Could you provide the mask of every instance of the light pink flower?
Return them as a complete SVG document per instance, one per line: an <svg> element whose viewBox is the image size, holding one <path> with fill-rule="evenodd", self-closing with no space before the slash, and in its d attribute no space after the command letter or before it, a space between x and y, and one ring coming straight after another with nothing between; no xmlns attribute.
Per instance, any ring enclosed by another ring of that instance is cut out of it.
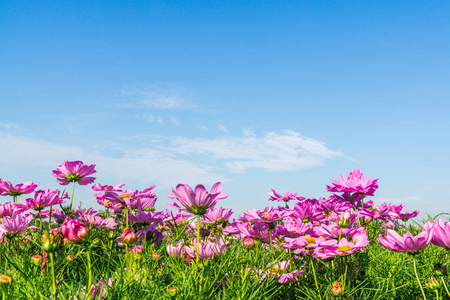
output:
<svg viewBox="0 0 450 300"><path fill-rule="evenodd" d="M29 194L33 192L39 185L39 183L33 183L32 181L28 181L24 183L17 184L14 186L11 182L3 180L0 177L0 195L4 196L8 195L13 196L18 196L24 194Z"/></svg>
<svg viewBox="0 0 450 300"><path fill-rule="evenodd" d="M94 182L95 178L93 177L86 177L96 172L95 168L95 164L89 165L83 164L83 161L70 161L64 160L66 161L57 168L57 169L52 171L54 176L57 180L59 184L63 185L67 185L71 182L76 182L81 185L86 185Z"/></svg>
<svg viewBox="0 0 450 300"><path fill-rule="evenodd" d="M385 237L380 235L377 239L381 245L389 250L396 252L406 252L415 253L422 249L426 248L431 241L433 237L433 235L430 228L425 228L424 226L424 230L414 237L409 231L405 233L403 237L399 235L395 230L388 229Z"/></svg>

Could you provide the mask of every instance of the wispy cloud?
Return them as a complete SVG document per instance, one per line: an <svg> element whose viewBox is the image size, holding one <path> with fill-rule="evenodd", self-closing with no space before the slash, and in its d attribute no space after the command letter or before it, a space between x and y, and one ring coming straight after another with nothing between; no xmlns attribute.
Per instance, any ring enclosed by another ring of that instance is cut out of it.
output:
<svg viewBox="0 0 450 300"><path fill-rule="evenodd" d="M227 181L228 177L217 172L212 168L188 160L177 158L160 150L147 148L123 153L120 157L110 157L97 153L87 151L80 147L52 143L20 136L0 133L0 139L9 147L0 147L0 162L5 165L10 164L16 166L55 168L65 160L81 160L90 164L95 162L98 176L111 177L118 181L131 180L158 185L162 188L168 188L179 183L187 183L194 184L201 183L210 184L220 181Z"/></svg>
<svg viewBox="0 0 450 300"><path fill-rule="evenodd" d="M233 177L229 173L244 172L252 167L271 172L293 171L314 167L323 164L325 160L340 156L341 152L328 149L323 142L302 136L296 132L288 130L280 133L270 132L261 137L247 133L240 137L230 137L207 139L142 135L123 138L124 143L133 144L133 148L116 152L114 157L105 155L98 149L94 152L81 147L54 143L0 132L0 140L9 147L0 147L0 163L6 165L31 166L39 166L53 169L65 160L82 160L88 163L95 163L100 174L114 178L118 181L127 180L136 180L142 182L150 182L162 187L169 187L181 182L194 184L199 183L209 184L218 181L226 181Z"/></svg>
<svg viewBox="0 0 450 300"><path fill-rule="evenodd" d="M177 110L194 109L196 106L189 98L181 94L180 92L173 88L169 88L162 85L153 85L149 86L134 86L121 90L121 97L126 98L125 102L121 102L118 106L125 108L147 108L165 110Z"/></svg>
<svg viewBox="0 0 450 300"><path fill-rule="evenodd" d="M281 133L271 132L260 138L253 136L247 131L243 137L231 137L212 139L203 139L171 138L171 144L165 151L187 155L203 155L222 162L231 172L243 172L249 168L260 168L269 171L281 172L282 171L292 171L314 167L322 164L324 160L336 157L342 155L341 152L328 149L323 142L310 138L303 137L299 133L288 130Z"/></svg>
<svg viewBox="0 0 450 300"><path fill-rule="evenodd" d="M142 120L147 121L150 123L156 122L163 125L164 121L162 117L155 117L154 115L146 113L142 113L144 114L136 114L135 116L137 120Z"/></svg>
<svg viewBox="0 0 450 300"><path fill-rule="evenodd" d="M225 133L228 133L228 129L222 124L218 124L218 126L217 126L219 130Z"/></svg>
<svg viewBox="0 0 450 300"><path fill-rule="evenodd" d="M0 122L0 127L8 130L15 129L19 129L20 127L19 125L11 123L4 123Z"/></svg>

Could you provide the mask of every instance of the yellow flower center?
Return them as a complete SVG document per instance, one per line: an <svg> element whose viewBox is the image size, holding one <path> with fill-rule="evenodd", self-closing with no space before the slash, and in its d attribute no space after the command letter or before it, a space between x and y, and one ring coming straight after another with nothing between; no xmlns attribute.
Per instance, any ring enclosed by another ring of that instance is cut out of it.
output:
<svg viewBox="0 0 450 300"><path fill-rule="evenodd" d="M306 240L308 244L309 245L313 245L315 242L315 238L311 237L305 237L304 240Z"/></svg>
<svg viewBox="0 0 450 300"><path fill-rule="evenodd" d="M346 252L346 253L350 251L351 250L351 246L347 245L343 245L345 246L340 246L337 251L340 252Z"/></svg>

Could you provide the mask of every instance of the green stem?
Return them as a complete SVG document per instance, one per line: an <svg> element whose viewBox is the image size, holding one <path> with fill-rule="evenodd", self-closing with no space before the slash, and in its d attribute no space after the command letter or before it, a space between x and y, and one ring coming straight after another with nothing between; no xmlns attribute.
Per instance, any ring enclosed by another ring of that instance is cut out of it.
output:
<svg viewBox="0 0 450 300"><path fill-rule="evenodd" d="M313 261L313 260L312 256L310 259L311 267L312 269L315 282L315 283L317 290L320 300L322 300L321 294L320 291L318 284L316 275Z"/></svg>
<svg viewBox="0 0 450 300"><path fill-rule="evenodd" d="M435 290L436 296L436 300L439 300L439 293L437 289Z"/></svg>
<svg viewBox="0 0 450 300"><path fill-rule="evenodd" d="M129 216L128 207L124 208L126 209L126 228L129 228Z"/></svg>
<svg viewBox="0 0 450 300"><path fill-rule="evenodd" d="M7 243L7 255L9 259L10 247L10 239L11 238L7 237L8 242ZM8 269L8 259L5 259L5 273Z"/></svg>
<svg viewBox="0 0 450 300"><path fill-rule="evenodd" d="M419 284L419 286L421 290L423 297L424 300L426 300L426 297L422 286L419 278L417 273L416 264L415 257L413 257L413 265L416 278Z"/></svg>
<svg viewBox="0 0 450 300"><path fill-rule="evenodd" d="M441 279L443 283L444 287L446 291L450 298L450 293L447 287L447 285L446 285L443 277L441 277Z"/></svg>
<svg viewBox="0 0 450 300"><path fill-rule="evenodd" d="M6 300L6 293L3 289L2 294L2 300Z"/></svg>
<svg viewBox="0 0 450 300"><path fill-rule="evenodd" d="M39 212L40 226L40 231L42 234L42 220L41 209Z"/></svg>
<svg viewBox="0 0 450 300"><path fill-rule="evenodd" d="M54 253L52 252L49 253L50 259L51 268L52 280L52 295L56 296L56 281L54 267Z"/></svg>
<svg viewBox="0 0 450 300"><path fill-rule="evenodd" d="M70 211L72 211L72 206L73 202L74 192L75 182L73 182L72 194L71 199L70 207Z"/></svg>
<svg viewBox="0 0 450 300"><path fill-rule="evenodd" d="M91 256L90 249L88 249L87 252L87 266L88 276L87 293L87 300L89 300L91 295L90 296L91 292L92 278Z"/></svg>
<svg viewBox="0 0 450 300"><path fill-rule="evenodd" d="M200 239L200 215L197 215L197 245L196 249L197 247L196 256L196 263L198 263L199 259L199 255Z"/></svg>
<svg viewBox="0 0 450 300"><path fill-rule="evenodd" d="M17 201L17 195L15 195L14 197L13 195L14 201L15 204Z"/></svg>

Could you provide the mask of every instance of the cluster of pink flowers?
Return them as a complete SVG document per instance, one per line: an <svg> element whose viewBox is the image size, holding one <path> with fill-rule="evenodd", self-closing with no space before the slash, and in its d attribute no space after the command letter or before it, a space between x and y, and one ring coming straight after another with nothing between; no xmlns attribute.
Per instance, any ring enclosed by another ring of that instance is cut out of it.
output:
<svg viewBox="0 0 450 300"><path fill-rule="evenodd" d="M193 189L188 184L178 184L167 197L174 200L169 206L177 209L176 213L168 211L157 211L156 205L157 197L154 191L154 185L142 190L124 189L123 182L114 186L97 184L92 185L97 202L105 208L105 213L101 214L93 209L52 208L64 204L66 199L70 199L67 193L62 194L59 190L35 190L39 185L30 181L23 184L14 185L0 178L0 195L16 197L23 194L35 194L23 202L8 202L0 205L0 239L13 238L30 229L40 229L29 225L32 219L48 220L53 228L41 236L45 252L51 252L67 243L87 245L93 243L92 234L106 229L112 240L116 239L122 251L139 256L147 243L159 244L164 239L168 240L167 255L174 259L192 263L196 260L216 260L223 256L231 245L230 240L239 239L245 251L250 251L256 244L265 249L290 253L294 256L291 262L274 261L265 268L258 270L247 267L243 270L259 280L276 277L280 283L296 282L309 266L306 258L324 260L336 257L351 255L359 251L363 252L370 243L376 241L390 251L416 253L431 244L450 250L450 224L439 219L435 222L425 224L422 231L415 236L409 232L401 235L397 232L404 229L400 223L416 216L419 212L403 211L403 205L382 204L377 206L367 198L373 196L378 187L378 179L365 178L359 170L355 170L337 180L331 180L332 185L325 189L332 194L325 198L306 198L290 192L278 193L273 189L268 192L270 201L285 202L284 206L248 210L231 222L232 210L217 206L220 200L227 198L220 182L215 183L209 191L201 183ZM52 172L59 184L66 185L71 182L86 185L94 182L95 165L86 165L79 161L66 161ZM103 281L89 291L97 295L107 286ZM369 236L368 225L384 230L381 234ZM182 227L183 236L174 234ZM294 261L298 267L289 268ZM295 205L288 205L293 200Z"/></svg>

